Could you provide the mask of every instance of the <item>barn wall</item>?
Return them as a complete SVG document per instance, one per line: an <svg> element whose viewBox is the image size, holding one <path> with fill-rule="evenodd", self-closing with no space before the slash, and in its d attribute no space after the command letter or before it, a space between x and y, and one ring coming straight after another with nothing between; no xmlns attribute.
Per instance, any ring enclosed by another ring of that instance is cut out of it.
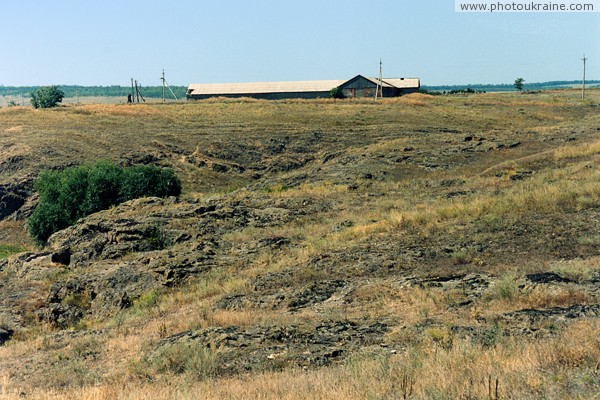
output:
<svg viewBox="0 0 600 400"><path fill-rule="evenodd" d="M346 88L342 89L342 94L343 94L345 98L373 98L375 97L376 89L375 87L371 88L360 88L362 89L354 88Z"/></svg>
<svg viewBox="0 0 600 400"><path fill-rule="evenodd" d="M358 76L340 86L343 95L347 98L366 98L375 97L376 89L377 85L361 76Z"/></svg>
<svg viewBox="0 0 600 400"><path fill-rule="evenodd" d="M188 99L195 100L199 100L217 97L232 98L240 98L244 97L258 99L276 100L289 99L306 99L329 98L330 96L329 91L325 92L320 91L316 92L294 92L272 93L253 93L237 94L193 95L188 96Z"/></svg>
<svg viewBox="0 0 600 400"><path fill-rule="evenodd" d="M375 98L376 91L377 89L375 85L371 87L355 88L351 88L343 87L342 90L343 95L347 98ZM398 89L390 87L383 87L380 93L382 93L383 97L393 97L400 96L401 94Z"/></svg>
<svg viewBox="0 0 600 400"><path fill-rule="evenodd" d="M418 88L404 88L402 89L398 89L399 93L398 96L403 95L414 93L418 93L420 89Z"/></svg>
<svg viewBox="0 0 600 400"><path fill-rule="evenodd" d="M361 76L357 76L357 77L347 82L340 87L344 96L347 98L374 98L377 90L377 84ZM395 97L407 93L411 93L412 89L407 89L407 91L393 87L382 87L382 93L383 97ZM418 89L414 90L418 92Z"/></svg>
<svg viewBox="0 0 600 400"><path fill-rule="evenodd" d="M383 97L396 97L400 95L402 94L398 93L398 89L397 88L389 87L383 87L382 89L383 93Z"/></svg>

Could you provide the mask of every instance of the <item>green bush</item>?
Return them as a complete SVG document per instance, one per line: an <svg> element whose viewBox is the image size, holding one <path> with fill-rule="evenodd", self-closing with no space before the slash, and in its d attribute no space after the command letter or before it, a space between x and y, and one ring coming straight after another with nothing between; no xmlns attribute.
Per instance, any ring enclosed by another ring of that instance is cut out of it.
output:
<svg viewBox="0 0 600 400"><path fill-rule="evenodd" d="M138 166L126 168L122 168L110 162L100 162L93 165L87 165L66 169L62 171L49 171L41 173L35 184L35 188L40 196L39 202L28 222L30 235L40 244L45 244L51 234L72 225L81 218L98 211L109 208L122 202L136 198L150 196L166 197L179 195L181 191L181 183L172 170L153 166Z"/></svg>
<svg viewBox="0 0 600 400"><path fill-rule="evenodd" d="M342 91L339 87L335 87L331 89L329 94L330 96L330 98L337 99L344 99L345 97Z"/></svg>
<svg viewBox="0 0 600 400"><path fill-rule="evenodd" d="M64 96L64 92L60 90L57 86L53 85L53 86L42 87L35 92L31 92L31 103L34 108L50 108L54 107L63 100Z"/></svg>
<svg viewBox="0 0 600 400"><path fill-rule="evenodd" d="M120 196L129 199L150 196L166 197L175 192L180 194L181 190L181 184L174 174L173 170L167 169L162 169L152 166L140 166L124 170L123 181L121 188Z"/></svg>
<svg viewBox="0 0 600 400"><path fill-rule="evenodd" d="M122 187L124 180L124 170L112 163L103 162L96 164L93 168L93 173L89 173L87 177L87 185L85 193L85 197L81 209L81 216L90 214L97 211L109 208L113 205L135 197L125 198L121 198Z"/></svg>

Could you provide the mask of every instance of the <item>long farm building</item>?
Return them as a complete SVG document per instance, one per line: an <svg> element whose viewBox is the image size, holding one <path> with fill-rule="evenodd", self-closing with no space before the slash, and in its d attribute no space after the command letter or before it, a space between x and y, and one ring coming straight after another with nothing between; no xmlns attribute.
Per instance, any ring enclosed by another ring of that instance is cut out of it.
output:
<svg viewBox="0 0 600 400"><path fill-rule="evenodd" d="M420 78L385 78L381 80L377 78L369 78L359 75L349 80L330 80L308 81L234 83L218 84L192 84L188 86L187 98L191 100L198 100L216 97L225 97L232 98L247 97L261 99L282 99L301 98L305 99L326 98L330 97L332 90L336 89L344 98L361 98L388 97L395 97L420 91Z"/></svg>

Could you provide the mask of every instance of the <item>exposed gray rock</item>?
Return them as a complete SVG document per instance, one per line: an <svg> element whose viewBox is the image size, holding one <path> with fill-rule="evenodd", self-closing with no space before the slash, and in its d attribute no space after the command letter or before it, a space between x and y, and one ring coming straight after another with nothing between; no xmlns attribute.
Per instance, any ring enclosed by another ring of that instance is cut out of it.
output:
<svg viewBox="0 0 600 400"><path fill-rule="evenodd" d="M105 214L96 214L82 220L75 225L52 235L48 242L50 248L63 255L70 253L70 262L77 266L86 265L93 261L111 259L117 259L127 254L154 250L160 246L160 234L157 222L147 219L140 220L129 218L107 219Z"/></svg>
<svg viewBox="0 0 600 400"><path fill-rule="evenodd" d="M24 180L19 182L0 185L0 220L5 219L19 210L26 202L32 193L32 187L33 185L31 180Z"/></svg>
<svg viewBox="0 0 600 400"><path fill-rule="evenodd" d="M570 283L574 282L570 279L561 276L556 273L550 272L544 272L540 273L530 274L526 275L525 278L532 283L540 284L557 283Z"/></svg>
<svg viewBox="0 0 600 400"><path fill-rule="evenodd" d="M378 322L359 323L351 321L325 321L314 325L300 325L270 326L246 328L234 326L222 328L218 327L183 332L164 339L146 357L151 358L153 354L161 352L164 348L180 344L196 342L208 348L219 348L219 373L224 374L269 368L275 365L311 367L319 367L342 361L354 348L381 344L388 329L386 324Z"/></svg>
<svg viewBox="0 0 600 400"><path fill-rule="evenodd" d="M144 198L124 203L109 210L99 212L82 219L75 225L52 235L49 240L48 251L24 253L7 261L0 261L0 269L9 273L10 278L7 287L14 287L18 280L29 280L34 287L39 282L53 281L52 285L36 312L39 318L62 328L75 324L86 315L109 315L120 309L128 307L144 293L161 287L179 285L191 276L198 276L227 261L229 253L233 251L237 260L253 257L261 248L280 249L290 244L290 239L283 237L257 238L233 250L228 242L221 240L224 234L250 226L261 227L281 225L307 213L313 205L307 201L268 198L263 201L224 201L212 200L201 202L194 199L180 201L176 199ZM257 300L261 307L277 307L283 298L276 294L267 299ZM8 307L14 302L8 296L5 300ZM307 298L298 301L305 304L314 301ZM14 297L15 302L24 301Z"/></svg>
<svg viewBox="0 0 600 400"><path fill-rule="evenodd" d="M586 305L579 304L568 307L557 307L538 309L525 309L504 314L503 318L508 320L512 319L532 323L536 322L543 319L562 319L589 318L595 318L600 317L600 304L594 304Z"/></svg>
<svg viewBox="0 0 600 400"><path fill-rule="evenodd" d="M64 329L74 325L83 318L85 312L80 306L54 303L47 307L37 311L38 318L43 321L50 323L59 328Z"/></svg>
<svg viewBox="0 0 600 400"><path fill-rule="evenodd" d="M334 280L330 281L322 281L313 283L304 288L295 291L291 296L288 307L293 310L308 306L313 304L322 302L328 299L337 291L344 287L345 282L340 280Z"/></svg>

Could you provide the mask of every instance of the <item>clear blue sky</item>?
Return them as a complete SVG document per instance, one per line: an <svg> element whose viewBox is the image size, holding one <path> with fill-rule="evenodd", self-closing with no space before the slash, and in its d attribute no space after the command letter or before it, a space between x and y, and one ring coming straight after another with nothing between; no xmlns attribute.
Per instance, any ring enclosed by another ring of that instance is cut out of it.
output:
<svg viewBox="0 0 600 400"><path fill-rule="evenodd" d="M170 85L186 85L193 83L334 79L348 79L358 74L377 76L379 59L383 59L384 75L390 77L420 77L424 85L482 83L511 83L519 76L530 82L554 80L573 80L581 78L583 52L588 58L588 78L600 80L600 13L556 14L545 13L513 14L454 13L454 0L172 0L105 0L101 1L57 0L6 1L2 1L0 31L0 86L65 84L94 85L128 85L132 76L145 86L161 84L159 78L164 67Z"/></svg>

